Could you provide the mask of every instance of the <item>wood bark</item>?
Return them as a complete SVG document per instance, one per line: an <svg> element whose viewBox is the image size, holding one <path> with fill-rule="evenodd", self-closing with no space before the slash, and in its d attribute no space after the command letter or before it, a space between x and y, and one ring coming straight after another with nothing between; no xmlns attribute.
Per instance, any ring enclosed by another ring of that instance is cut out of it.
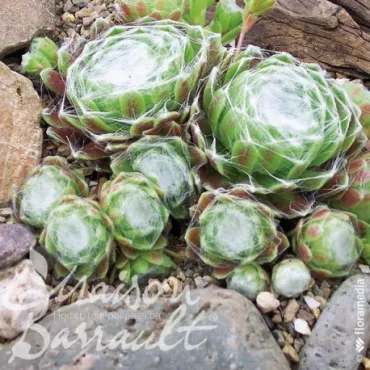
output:
<svg viewBox="0 0 370 370"><path fill-rule="evenodd" d="M303 61L320 63L324 68L352 76L368 79L370 78L370 0L278 0L274 10L260 19L245 39L245 45L254 44L269 50L289 52Z"/></svg>

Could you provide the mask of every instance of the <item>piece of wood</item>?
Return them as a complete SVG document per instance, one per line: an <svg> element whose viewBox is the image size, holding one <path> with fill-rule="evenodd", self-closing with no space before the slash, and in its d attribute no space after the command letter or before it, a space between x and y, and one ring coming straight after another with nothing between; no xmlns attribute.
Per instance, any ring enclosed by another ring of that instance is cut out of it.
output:
<svg viewBox="0 0 370 370"><path fill-rule="evenodd" d="M245 39L244 45L254 44L269 50L282 51L288 52L300 59L307 62L319 62L324 68L352 76L368 79L370 78L370 0L278 0L274 10L260 19Z"/></svg>

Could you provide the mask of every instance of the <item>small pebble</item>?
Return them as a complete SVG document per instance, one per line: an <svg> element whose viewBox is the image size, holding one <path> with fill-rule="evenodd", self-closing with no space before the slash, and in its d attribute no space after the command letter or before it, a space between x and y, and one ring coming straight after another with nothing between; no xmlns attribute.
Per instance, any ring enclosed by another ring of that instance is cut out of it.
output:
<svg viewBox="0 0 370 370"><path fill-rule="evenodd" d="M294 321L294 325L295 331L301 334L305 335L309 335L311 334L311 330L307 322L307 321L304 320L300 318L299 318Z"/></svg>
<svg viewBox="0 0 370 370"><path fill-rule="evenodd" d="M369 265L365 265L359 264L359 267L362 273L369 274L370 274L370 267Z"/></svg>
<svg viewBox="0 0 370 370"><path fill-rule="evenodd" d="M362 363L363 367L364 365L364 370L370 370L370 359L366 357L364 357Z"/></svg>
<svg viewBox="0 0 370 370"><path fill-rule="evenodd" d="M176 295L181 293L183 289L183 283L175 277L171 276L168 279L168 283L172 290L175 294Z"/></svg>
<svg viewBox="0 0 370 370"><path fill-rule="evenodd" d="M297 313L300 307L298 303L295 299L290 299L292 300L289 300L288 305L285 307L284 312L284 321L286 322L292 322Z"/></svg>
<svg viewBox="0 0 370 370"><path fill-rule="evenodd" d="M303 339L301 338L295 338L294 341L294 345L293 343L294 348L297 352L298 354L302 348L303 347L305 343Z"/></svg>
<svg viewBox="0 0 370 370"><path fill-rule="evenodd" d="M294 340L294 337L292 336L293 335L285 331L282 332L285 339L285 342L289 344L293 344Z"/></svg>
<svg viewBox="0 0 370 370"><path fill-rule="evenodd" d="M12 209L9 207L5 208L1 208L0 211L0 216L11 216L12 214Z"/></svg>
<svg viewBox="0 0 370 370"><path fill-rule="evenodd" d="M171 294L172 292L172 290L170 286L167 282L164 282L162 285L163 290L165 294Z"/></svg>
<svg viewBox="0 0 370 370"><path fill-rule="evenodd" d="M297 317L306 321L310 323L310 325L312 321L312 324L315 318L314 315L309 312L306 310L300 309L297 315Z"/></svg>
<svg viewBox="0 0 370 370"><path fill-rule="evenodd" d="M75 21L75 16L72 14L67 12L62 15L62 20L65 22L74 23Z"/></svg>
<svg viewBox="0 0 370 370"><path fill-rule="evenodd" d="M75 14L77 18L80 18L89 17L93 11L91 8L83 8L77 12L75 13L77 14Z"/></svg>
<svg viewBox="0 0 370 370"><path fill-rule="evenodd" d="M295 349L290 345L285 345L283 349L282 350L287 359L292 362L297 363L299 362L299 357Z"/></svg>
<svg viewBox="0 0 370 370"><path fill-rule="evenodd" d="M5 223L7 221L5 217L0 216L0 223Z"/></svg>
<svg viewBox="0 0 370 370"><path fill-rule="evenodd" d="M194 279L195 284L198 289L202 289L206 287L208 285L206 281L204 281L202 277L198 276Z"/></svg>
<svg viewBox="0 0 370 370"><path fill-rule="evenodd" d="M320 302L313 298L309 296L304 296L304 300L309 308L312 310L312 309L319 308L321 304L320 303Z"/></svg>
<svg viewBox="0 0 370 370"><path fill-rule="evenodd" d="M281 330L274 330L273 329L272 334L280 347L283 348L285 345L285 339Z"/></svg>
<svg viewBox="0 0 370 370"><path fill-rule="evenodd" d="M283 319L282 321L282 318L280 314L275 314L272 318L272 322L277 324L282 323Z"/></svg>
<svg viewBox="0 0 370 370"><path fill-rule="evenodd" d="M260 293L259 293L256 299L257 305L259 309L260 309L262 313L268 313L273 311L279 307L280 306L280 302L275 297L272 293L266 292L262 292Z"/></svg>

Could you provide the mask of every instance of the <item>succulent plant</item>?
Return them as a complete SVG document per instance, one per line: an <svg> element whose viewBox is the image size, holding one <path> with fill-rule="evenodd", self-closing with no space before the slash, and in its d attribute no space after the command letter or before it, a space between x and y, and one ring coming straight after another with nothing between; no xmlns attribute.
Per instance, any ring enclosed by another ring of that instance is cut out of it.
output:
<svg viewBox="0 0 370 370"><path fill-rule="evenodd" d="M65 143L74 142L78 132L82 132L103 148L109 143L126 141L133 137L158 134L181 136L181 126L188 118L191 106L199 88L201 80L208 75L213 66L218 65L224 57L226 52L221 43L221 36L200 27L168 20L150 23L112 27L91 41L62 48L58 53L58 69L47 68L42 70L40 74L43 82L51 91L63 96L58 106L44 110L43 117L50 126L48 135ZM97 155L92 148L84 151L86 159L91 151L91 157L103 156L100 151Z"/></svg>
<svg viewBox="0 0 370 370"><path fill-rule="evenodd" d="M184 1L182 0L118 0L118 3L123 13L124 19L127 22L133 22L137 20L148 16L155 20L170 19L174 21L180 21L182 17L184 10Z"/></svg>
<svg viewBox="0 0 370 370"><path fill-rule="evenodd" d="M176 268L176 264L166 255L162 251L159 250L155 251L140 251L133 257L129 258L123 254L119 253L117 256L117 260L111 274L111 282L117 278L126 284L130 284L135 276L137 277L140 285L142 280L146 280L150 278L156 278L163 277L169 274L170 271Z"/></svg>
<svg viewBox="0 0 370 370"><path fill-rule="evenodd" d="M363 244L359 236L360 228L359 224L355 215L342 211L332 210L324 206L319 206L310 217L300 220L295 230L292 240L292 246L297 255L310 269L315 275L325 278L331 278L347 276L349 274L361 255L363 248Z"/></svg>
<svg viewBox="0 0 370 370"><path fill-rule="evenodd" d="M344 82L340 81L341 86L344 88L353 102L361 111L360 121L364 129L364 131L367 137L370 138L370 93L368 89L362 84L346 80Z"/></svg>
<svg viewBox="0 0 370 370"><path fill-rule="evenodd" d="M298 63L291 55L284 53L276 54L266 58L260 49L255 47L249 47L232 62L225 62L222 68L214 68L204 90L203 99L203 107L206 114L205 121L201 126L205 139L195 139L204 145L211 164L222 176L227 177L231 183L243 184L251 191L255 193L277 192L298 189L313 191L320 188L343 167L345 154L353 156L364 146L362 128L359 119L359 111L349 99L344 90L328 79L318 65Z"/></svg>
<svg viewBox="0 0 370 370"><path fill-rule="evenodd" d="M362 253L361 258L366 264L370 265L370 224L367 223L363 221L359 221L360 230L361 234L361 238L363 245L364 248Z"/></svg>
<svg viewBox="0 0 370 370"><path fill-rule="evenodd" d="M194 217L185 237L188 246L207 264L215 268L214 275L218 278L225 278L238 265L242 265L252 262L261 264L271 262L290 245L284 234L278 230L274 219L275 213L268 207L252 199L246 191L240 188L236 188L227 192L206 192L202 194L197 205L193 210Z"/></svg>
<svg viewBox="0 0 370 370"><path fill-rule="evenodd" d="M57 53L58 51L58 47L56 43L47 37L43 38L37 38L33 39L30 47L30 51L22 56L22 68L23 72L34 76L38 76L44 69L51 68L56 68L58 61Z"/></svg>
<svg viewBox="0 0 370 370"><path fill-rule="evenodd" d="M100 194L100 203L103 210L113 222L115 239L122 247L131 248L139 250L150 250L163 249L167 243L165 237L162 235L168 222L169 213L156 191L145 177L139 173L120 173L115 179L104 184Z"/></svg>
<svg viewBox="0 0 370 370"><path fill-rule="evenodd" d="M71 170L65 158L57 157L46 157L43 161L42 165L35 167L31 172L29 177L16 194L13 204L14 212L15 216L18 221L37 228L43 227L47 221L50 213L55 207L59 205L63 197L69 195L75 195L88 196L88 187L81 171L77 170Z"/></svg>
<svg viewBox="0 0 370 370"><path fill-rule="evenodd" d="M327 201L330 207L353 213L361 220L370 223L370 151L363 153L351 161L349 163L346 168L334 176L325 186L323 190L324 196L329 197Z"/></svg>
<svg viewBox="0 0 370 370"><path fill-rule="evenodd" d="M238 6L234 0L220 0L217 4L214 18L208 27L211 30L216 33L222 33L222 43L225 45L235 40L241 31L242 27L243 19L243 9Z"/></svg>
<svg viewBox="0 0 370 370"><path fill-rule="evenodd" d="M126 151L114 157L111 165L113 172L117 175L123 172L139 172L146 176L152 183L157 192L159 193L165 204L175 218L186 218L189 206L192 200L197 194L199 187L195 170L199 166L203 164L205 160L201 152L185 144L180 138L176 137L164 138L156 136L149 136L141 139L129 146Z"/></svg>
<svg viewBox="0 0 370 370"><path fill-rule="evenodd" d="M269 277L266 271L261 268L258 264L254 263L247 263L249 264L235 268L227 278L227 285L228 289L234 290L245 296L251 300L255 300L258 294L264 291L268 290L269 284Z"/></svg>
<svg viewBox="0 0 370 370"><path fill-rule="evenodd" d="M275 265L273 269L272 280L273 286L275 291L279 294L289 298L298 296L308 289L310 284L311 278L310 272L306 265L300 260L295 258L290 258L282 261Z"/></svg>
<svg viewBox="0 0 370 370"><path fill-rule="evenodd" d="M48 253L56 258L57 262L55 268L57 276L66 276L71 270L77 278L88 277L92 276L101 278L105 277L108 271L110 263L114 260L115 256L113 232L113 226L112 222L104 213L97 202L87 199L80 198L75 196L68 196L62 199L61 204L52 211L49 217L45 228L40 238L40 243L44 246Z"/></svg>

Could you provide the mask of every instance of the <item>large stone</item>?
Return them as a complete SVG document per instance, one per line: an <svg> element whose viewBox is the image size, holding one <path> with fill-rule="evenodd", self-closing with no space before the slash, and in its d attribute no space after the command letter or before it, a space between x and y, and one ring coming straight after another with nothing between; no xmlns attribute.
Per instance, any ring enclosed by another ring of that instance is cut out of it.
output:
<svg viewBox="0 0 370 370"><path fill-rule="evenodd" d="M0 224L0 269L14 265L16 263L29 252L30 248L34 247L36 243L36 240L34 236L25 226L18 224Z"/></svg>
<svg viewBox="0 0 370 370"><path fill-rule="evenodd" d="M49 0L1 0L0 13L0 60L8 54L23 48L27 46L34 37L47 34L54 30L55 26L55 0Z"/></svg>
<svg viewBox="0 0 370 370"><path fill-rule="evenodd" d="M16 265L0 271L0 338L14 339L28 327L28 320L32 321L39 319L45 315L47 311L49 303L49 294L46 286L43 280L36 272L30 260L23 260Z"/></svg>
<svg viewBox="0 0 370 370"><path fill-rule="evenodd" d="M0 174L0 205L9 201L14 193L27 176L29 172L40 160L42 149L42 131L39 124L40 120L42 107L38 94L34 89L30 80L12 71L4 64L0 62Z"/></svg>
<svg viewBox="0 0 370 370"><path fill-rule="evenodd" d="M124 369L137 370L141 369L182 370L196 369L209 370L229 369L234 370L290 370L289 365L269 331L261 315L251 302L236 292L215 288L209 288L192 291L188 300L184 294L179 302L172 302L168 299L158 299L153 305L145 305L142 301L138 309L128 308L124 302L114 304L100 301L83 300L55 311L25 332L18 341L7 346L0 351L0 368L13 369L84 369L95 370ZM159 347L133 350L133 343L137 337L137 344L150 343L163 344ZM200 344L197 349L184 348L186 339L190 345ZM57 345L64 336L64 344L77 339L72 345ZM23 358L32 353L34 358L28 361ZM85 336L85 344L90 340L90 344L83 346L81 339ZM101 340L91 339L100 332ZM12 355L16 355L14 361L7 364ZM187 330L192 327L191 334L187 336ZM99 348L97 341L105 347ZM177 325L170 326L177 320Z"/></svg>
<svg viewBox="0 0 370 370"><path fill-rule="evenodd" d="M359 367L358 357L364 354L370 341L370 277L363 275L355 275L348 279L340 286L331 299L317 322L309 339L301 354L300 370L326 370L330 369L341 370L355 370Z"/></svg>

